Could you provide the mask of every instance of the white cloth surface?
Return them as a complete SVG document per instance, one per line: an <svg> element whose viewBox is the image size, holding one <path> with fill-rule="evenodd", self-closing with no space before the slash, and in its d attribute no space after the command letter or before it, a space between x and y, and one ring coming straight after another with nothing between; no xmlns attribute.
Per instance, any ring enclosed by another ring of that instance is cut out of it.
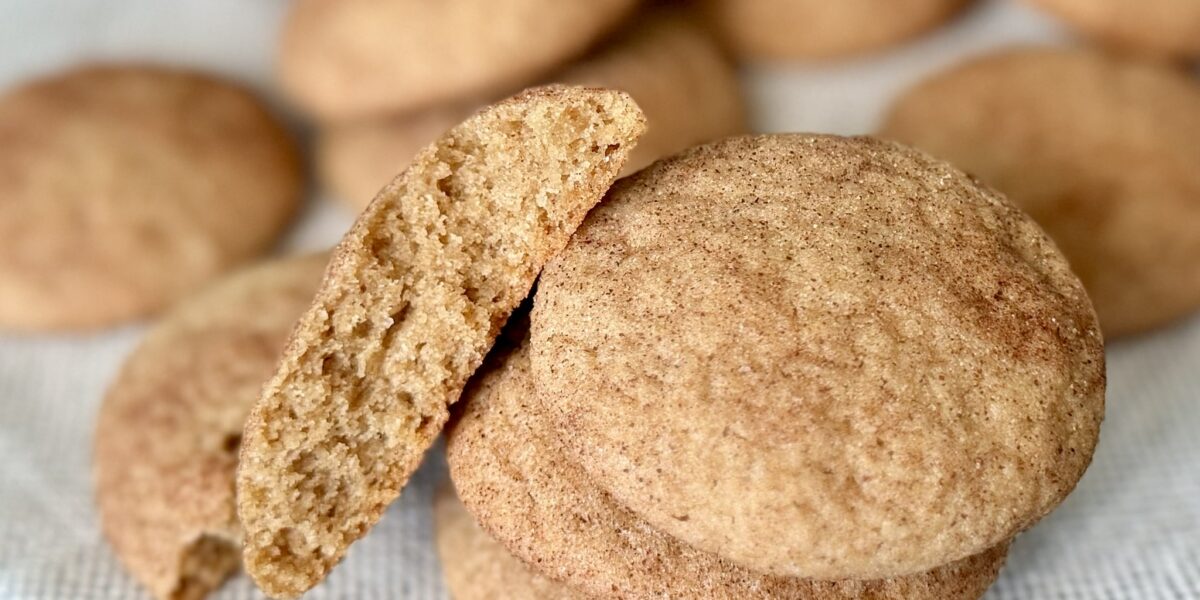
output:
<svg viewBox="0 0 1200 600"><path fill-rule="evenodd" d="M988 599L1200 599L1200 349L1200 318L1193 318L1168 329L1110 345L1108 411L1094 463L1073 495L1053 514L1015 542L1007 566ZM146 597L119 566L99 533L92 501L90 455L93 420L106 385L144 330L143 324L85 336L0 336L0 599L117 599ZM275 97L271 75L275 37L287 0L0 0L0 87L85 59L133 59L162 61L197 66L236 77ZM812 65L748 69L745 77L757 128L767 131L871 132L892 97L920 78L967 55L1010 44L1071 41L1056 23L1013 1L995 0L982 2L948 26L892 51L855 60ZM437 452L375 529L349 552L347 560L307 598L437 599L445 596L432 543L429 505L434 484L445 475ZM285 250L328 247L350 222L349 216L325 200L315 199L283 246ZM238 575L215 596L221 599L259 598L248 578Z"/></svg>

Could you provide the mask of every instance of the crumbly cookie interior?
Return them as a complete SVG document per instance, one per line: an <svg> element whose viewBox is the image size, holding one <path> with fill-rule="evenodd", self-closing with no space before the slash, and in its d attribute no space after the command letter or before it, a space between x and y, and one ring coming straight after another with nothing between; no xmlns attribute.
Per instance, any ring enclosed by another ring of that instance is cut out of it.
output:
<svg viewBox="0 0 1200 600"><path fill-rule="evenodd" d="M535 89L474 116L418 155L412 167L381 192L339 246L313 307L300 321L275 376L247 425L239 475L239 510L246 533L245 566L264 591L275 596L295 596L317 583L394 499L447 419L448 409L483 358L511 310L525 297L544 261L558 251L617 174L645 123L640 111L626 94L611 91L555 87Z"/></svg>

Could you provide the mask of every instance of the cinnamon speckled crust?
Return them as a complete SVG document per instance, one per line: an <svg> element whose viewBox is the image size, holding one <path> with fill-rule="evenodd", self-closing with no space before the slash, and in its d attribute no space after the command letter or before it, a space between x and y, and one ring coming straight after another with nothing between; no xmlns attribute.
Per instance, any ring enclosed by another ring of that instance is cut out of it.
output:
<svg viewBox="0 0 1200 600"><path fill-rule="evenodd" d="M840 57L875 50L898 43L939 25L968 4L969 0L703 0L701 6L711 27L735 55L749 60L784 60Z"/></svg>
<svg viewBox="0 0 1200 600"><path fill-rule="evenodd" d="M407 111L465 97L500 93L535 81L563 63L584 52L598 38L618 23L634 6L637 0L296 0L284 26L279 54L280 81L302 107L324 119L342 119L396 111Z"/></svg>
<svg viewBox="0 0 1200 600"><path fill-rule="evenodd" d="M910 91L898 101L887 118L881 134L914 145L950 161L1001 190L1042 225L1062 249L1087 288L1099 315L1106 337L1111 338L1159 326L1200 308L1200 105L1200 84L1192 77L1155 62L1118 58L1083 49L1030 48L1004 51L976 59L934 77Z"/></svg>
<svg viewBox="0 0 1200 600"><path fill-rule="evenodd" d="M231 84L193 73L152 67L115 65L80 68L28 83L0 97L0 328L11 330L83 329L107 326L155 312L233 266L268 247L295 211L302 188L300 165L292 140L254 97Z"/></svg>
<svg viewBox="0 0 1200 600"><path fill-rule="evenodd" d="M589 597L532 571L480 528L448 486L438 491L434 501L435 542L442 565L444 580L450 596L454 600L582 600Z"/></svg>
<svg viewBox="0 0 1200 600"><path fill-rule="evenodd" d="M1004 198L946 164L898 144L868 138L780 135L732 138L685 152L619 182L542 274L532 319L532 366L538 393L561 440L598 486L663 532L757 571L822 579L879 578L917 573L981 552L1035 523L1069 494L1091 460L1103 413L1105 356L1097 321L1082 286L1045 233Z"/></svg>
<svg viewBox="0 0 1200 600"><path fill-rule="evenodd" d="M1200 57L1200 3L1193 0L1140 0L1133 2L1126 0L1026 0L1031 4L1039 6L1090 36L1122 49L1144 51L1155 55L1193 57Z"/></svg>
<svg viewBox="0 0 1200 600"><path fill-rule="evenodd" d="M691 146L745 130L744 106L735 72L706 33L681 15L666 12L642 17L637 25L587 58L552 77L561 82L618 89L629 93L647 115L648 129L631 156L622 174L637 171L655 160ZM478 101L453 105L441 106L400 116L372 118L328 125L319 137L316 160L323 180L336 198L359 211L387 181L409 164L419 149L478 108Z"/></svg>
<svg viewBox="0 0 1200 600"><path fill-rule="evenodd" d="M270 374L297 317L307 308L320 280L328 256L321 255L272 262L237 273L171 311L151 331L126 362L104 399L98 417L94 453L96 495L102 527L124 565L157 598L178 600L202 598L238 566L240 539L234 505L234 472L243 423Z"/></svg>
<svg viewBox="0 0 1200 600"><path fill-rule="evenodd" d="M418 155L412 166L381 191L338 245L313 307L301 318L276 371L247 422L238 474L238 511L246 532L244 559L247 570L266 594L296 596L320 581L344 554L349 545L366 533L397 495L446 421L449 407L482 360L510 311L527 295L544 262L564 247L569 236L610 186L645 127L644 116L627 93L592 88L551 86L532 89L485 109L449 131Z"/></svg>
<svg viewBox="0 0 1200 600"><path fill-rule="evenodd" d="M463 412L447 433L447 456L454 484L468 508L498 540L539 571L597 597L636 598L668 598L840 600L950 600L979 598L997 576L1006 554L1007 542L970 558L915 575L884 580L819 581L763 575L738 567L716 555L697 550L657 531L591 483L579 467L573 464L559 441L549 433L548 423L535 399L526 347L494 354L465 396ZM518 570L507 564L497 569Z"/></svg>

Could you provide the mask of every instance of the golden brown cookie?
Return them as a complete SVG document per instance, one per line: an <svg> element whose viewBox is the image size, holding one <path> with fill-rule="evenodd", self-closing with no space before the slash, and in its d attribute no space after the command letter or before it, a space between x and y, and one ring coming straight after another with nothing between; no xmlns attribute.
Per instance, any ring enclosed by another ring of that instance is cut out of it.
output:
<svg viewBox="0 0 1200 600"><path fill-rule="evenodd" d="M777 60L833 58L875 50L906 40L942 23L967 4L966 0L702 0L701 7L712 29L735 55L749 60Z"/></svg>
<svg viewBox="0 0 1200 600"><path fill-rule="evenodd" d="M1194 0L1029 0L1031 4L1037 5L1064 20L1088 35L1124 49L1145 51L1155 55L1200 57L1200 3Z"/></svg>
<svg viewBox="0 0 1200 600"><path fill-rule="evenodd" d="M1069 494L1091 460L1104 408L1104 352L1096 318L1082 286L1052 242L1033 221L994 192L946 164L899 144L866 138L780 135L733 138L687 151L619 182L541 275L532 321L532 364L537 390L563 443L596 484L662 532L757 571L818 579L881 578L917 573L982 552L1035 523Z"/></svg>
<svg viewBox="0 0 1200 600"><path fill-rule="evenodd" d="M588 597L532 571L480 528L449 487L439 490L434 501L435 542L442 565L445 584L452 600L566 600L583 599Z"/></svg>
<svg viewBox="0 0 1200 600"><path fill-rule="evenodd" d="M238 479L239 514L246 530L245 561L249 572L268 595L295 596L315 584L338 562L349 545L364 534L397 495L444 424L451 404L482 360L509 312L527 295L542 265L565 245L568 237L609 187L645 126L643 116L629 95L611 90L555 86L530 90L475 114L431 145L367 207L339 245L312 309L300 320L278 368L247 423Z"/></svg>
<svg viewBox="0 0 1200 600"><path fill-rule="evenodd" d="M916 575L884 580L820 581L764 575L743 569L717 556L690 547L655 530L592 484L553 435L535 399L526 346L510 352L495 352L466 395L462 414L447 431L447 456L454 484L467 507L497 539L522 559L553 578L598 597L643 598L682 598L844 600L859 599L951 600L979 598L996 578L1006 555L1007 542L981 554ZM518 572L506 559L498 559L496 569Z"/></svg>
<svg viewBox="0 0 1200 600"><path fill-rule="evenodd" d="M492 95L533 82L563 63L580 54L625 16L637 2L628 0L296 0L284 26L278 60L282 84L302 107L323 119L344 118L420 108L475 95Z"/></svg>
<svg viewBox="0 0 1200 600"><path fill-rule="evenodd" d="M273 262L239 272L174 309L159 322L127 360L101 405L95 439L95 481L101 524L122 563L157 599L199 599L222 582L239 564L240 535L234 505L234 472L243 423L270 374L295 320L311 302L328 257L310 256Z"/></svg>
<svg viewBox="0 0 1200 600"><path fill-rule="evenodd" d="M979 58L934 77L909 92L894 105L881 134L917 146L950 161L996 187L1035 218L1057 242L1088 289L1108 338L1150 329L1200 308L1200 116L1200 82L1157 63L1107 56L1084 49L1012 49Z"/></svg>
<svg viewBox="0 0 1200 600"><path fill-rule="evenodd" d="M280 125L251 94L226 82L194 73L150 67L109 66L81 68L29 83L0 97L0 280L0 328L25 331L91 328L111 325L157 311L236 264L258 254L273 241L294 212L301 192L302 176L295 148Z"/></svg>
<svg viewBox="0 0 1200 600"><path fill-rule="evenodd" d="M700 143L745 130L743 103L735 72L706 33L679 15L661 14L648 17L595 54L553 77L560 82L620 89L629 93L647 115L648 129L627 163L624 174L636 171L659 158ZM322 179L338 199L359 211L387 181L405 168L419 149L478 108L476 102L439 107L400 116L374 118L329 125L318 140L317 160Z"/></svg>

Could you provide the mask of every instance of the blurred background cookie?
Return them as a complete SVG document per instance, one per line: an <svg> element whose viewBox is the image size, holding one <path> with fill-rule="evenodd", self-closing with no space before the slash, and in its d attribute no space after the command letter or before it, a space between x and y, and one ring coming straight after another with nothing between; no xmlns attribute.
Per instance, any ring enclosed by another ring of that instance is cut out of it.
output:
<svg viewBox="0 0 1200 600"><path fill-rule="evenodd" d="M278 60L281 83L300 106L321 119L346 118L381 112L412 110L443 101L503 93L533 82L584 51L625 16L637 1L628 0L296 0L284 26Z"/></svg>
<svg viewBox="0 0 1200 600"><path fill-rule="evenodd" d="M999 195L947 164L905 146L880 140L794 134L736 137L686 151L618 182L541 275L531 322L533 381L561 442L597 485L662 532L759 572L820 579L881 578L917 573L982 552L1034 524L1067 496L1090 462L1104 410L1104 351L1094 312L1078 279L1040 227Z"/></svg>
<svg viewBox="0 0 1200 600"><path fill-rule="evenodd" d="M328 257L321 255L275 261L237 273L179 306L154 327L128 359L106 395L99 412L94 449L96 499L104 532L124 565L156 598L175 600L202 598L240 564L240 535L234 507L234 472L244 421L275 364L295 320L310 303Z"/></svg>
<svg viewBox="0 0 1200 600"><path fill-rule="evenodd" d="M1128 50L1136 50L1158 55L1200 58L1200 2L1190 0L1025 0L1061 18L1085 34L1104 42Z"/></svg>
<svg viewBox="0 0 1200 600"><path fill-rule="evenodd" d="M921 83L896 102L882 129L882 135L915 145L952 162L1001 190L1014 202L1032 215L1052 236L1088 289L1107 338L1151 329L1200 308L1200 83L1185 73L1152 62L1109 56L1086 49L1012 49L972 60Z"/></svg>
<svg viewBox="0 0 1200 600"><path fill-rule="evenodd" d="M77 69L29 83L0 97L0 293L0 328L14 330L74 329L107 326L155 312L234 265L262 252L272 243L297 208L303 177L295 148L285 131L254 97L234 85L199 74L153 67L106 66Z"/></svg>
<svg viewBox="0 0 1200 600"><path fill-rule="evenodd" d="M750 60L779 60L833 58L875 50L903 41L940 24L966 5L969 0L697 0L714 32L737 57Z"/></svg>
<svg viewBox="0 0 1200 600"><path fill-rule="evenodd" d="M714 554L700 551L656 530L591 483L550 429L551 423L537 401L529 365L528 342L514 339L515 348L497 347L465 395L459 417L448 430L446 452L452 480L469 511L496 540L533 569L593 597L646 598L685 598L854 600L903 598L909 600L972 600L980 597L995 579L1006 555L1007 542L973 557L910 576L891 579L823 581L765 575L741 568ZM528 324L517 321L509 329L524 330Z"/></svg>
<svg viewBox="0 0 1200 600"><path fill-rule="evenodd" d="M642 16L636 24L590 56L553 76L553 81L618 89L629 93L647 115L647 131L634 150L623 173L637 171L654 160L691 146L746 129L742 94L733 68L717 49L710 36L690 20L678 14L663 12ZM480 102L454 103L403 115L362 119L325 125L317 145L316 154L320 178L337 199L360 211L385 184L405 168L418 150L480 107Z"/></svg>

